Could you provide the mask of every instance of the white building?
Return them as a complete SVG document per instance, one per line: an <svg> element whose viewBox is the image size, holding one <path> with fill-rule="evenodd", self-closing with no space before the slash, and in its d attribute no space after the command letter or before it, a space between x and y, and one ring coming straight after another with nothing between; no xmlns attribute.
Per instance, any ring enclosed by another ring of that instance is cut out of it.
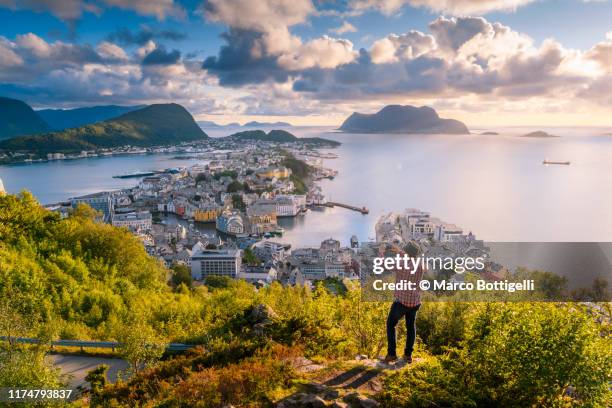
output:
<svg viewBox="0 0 612 408"><path fill-rule="evenodd" d="M453 224L443 223L445 224L438 225L435 230L434 239L440 242L451 242L460 239L463 235L463 230L459 227Z"/></svg>
<svg viewBox="0 0 612 408"><path fill-rule="evenodd" d="M2 180L1 178L0 180L0 194L2 194L6 193Z"/></svg>
<svg viewBox="0 0 612 408"><path fill-rule="evenodd" d="M112 225L118 227L126 227L133 231L140 230L150 230L152 227L152 216L150 212L146 211L140 212L134 212L123 214L114 214L112 217Z"/></svg>
<svg viewBox="0 0 612 408"><path fill-rule="evenodd" d="M306 205L306 196L302 195L279 195L274 198L276 205L276 213L278 217L291 217L295 216L305 209Z"/></svg>
<svg viewBox="0 0 612 408"><path fill-rule="evenodd" d="M225 276L233 278L237 277L241 269L241 251L236 249L232 249L212 250L202 249L202 246L192 248L191 266L192 278L199 281L205 279L209 276Z"/></svg>

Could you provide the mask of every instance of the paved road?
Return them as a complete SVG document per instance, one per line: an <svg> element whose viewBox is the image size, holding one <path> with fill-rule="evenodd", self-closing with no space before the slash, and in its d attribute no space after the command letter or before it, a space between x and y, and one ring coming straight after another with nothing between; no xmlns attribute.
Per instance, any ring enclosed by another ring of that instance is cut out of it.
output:
<svg viewBox="0 0 612 408"><path fill-rule="evenodd" d="M116 382L119 371L124 370L128 367L127 362L121 359L115 358L96 357L72 355L51 354L47 357L61 370L62 374L68 375L70 388L75 389L80 386L87 388L89 384L85 381L85 377L90 370L94 369L100 365L105 364L109 366L107 377L110 382Z"/></svg>

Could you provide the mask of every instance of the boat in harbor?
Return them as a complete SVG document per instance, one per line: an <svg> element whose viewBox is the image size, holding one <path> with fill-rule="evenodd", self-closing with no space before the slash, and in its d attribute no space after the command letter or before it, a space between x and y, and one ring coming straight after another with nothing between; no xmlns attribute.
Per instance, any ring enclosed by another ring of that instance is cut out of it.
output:
<svg viewBox="0 0 612 408"><path fill-rule="evenodd" d="M569 161L554 161L546 159L541 162L545 165L569 165L572 163Z"/></svg>

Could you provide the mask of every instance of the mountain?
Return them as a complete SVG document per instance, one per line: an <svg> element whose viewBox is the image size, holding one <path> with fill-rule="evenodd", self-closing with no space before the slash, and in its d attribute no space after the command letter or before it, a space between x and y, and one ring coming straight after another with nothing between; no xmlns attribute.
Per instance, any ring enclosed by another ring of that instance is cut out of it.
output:
<svg viewBox="0 0 612 408"><path fill-rule="evenodd" d="M356 112L346 119L339 129L345 132L362 133L418 133L437 134L441 133L460 134L468 134L469 130L462 122L451 119L444 119L440 118L435 110L429 107L417 107L408 105L404 106L396 105L388 105L375 114L364 114Z"/></svg>
<svg viewBox="0 0 612 408"><path fill-rule="evenodd" d="M22 101L10 98L0 97L0 140L4 139L8 139L16 136L30 134L45 132L49 130L49 126L45 122L29 105Z"/></svg>
<svg viewBox="0 0 612 408"><path fill-rule="evenodd" d="M197 122L200 127L207 128L219 128L236 127L240 127L240 123L234 122L224 125L218 124L212 121L199 121Z"/></svg>
<svg viewBox="0 0 612 408"><path fill-rule="evenodd" d="M250 121L241 126L246 127L291 127L293 126L289 123L285 122L266 122Z"/></svg>
<svg viewBox="0 0 612 408"><path fill-rule="evenodd" d="M249 130L236 133L227 137L229 137L240 140L251 140L272 142L285 143L290 143L299 142L322 145L340 146L340 143L332 140L317 137L307 138L299 138L288 132L283 130L272 130L267 133L262 130Z"/></svg>
<svg viewBox="0 0 612 408"><path fill-rule="evenodd" d="M142 109L145 106L129 106L107 105L105 106L97 106L72 109L43 109L36 112L49 126L53 130L61 130L69 128L82 126L110 119L115 118L121 115L138 109Z"/></svg>
<svg viewBox="0 0 612 408"><path fill-rule="evenodd" d="M17 137L0 142L0 148L8 150L15 150L35 152L42 154L53 152L69 152L102 148L108 148L127 145L140 146L166 145L203 139L208 137L198 126L189 112L179 104L154 104L141 109L129 112L116 118L88 125L40 135Z"/></svg>

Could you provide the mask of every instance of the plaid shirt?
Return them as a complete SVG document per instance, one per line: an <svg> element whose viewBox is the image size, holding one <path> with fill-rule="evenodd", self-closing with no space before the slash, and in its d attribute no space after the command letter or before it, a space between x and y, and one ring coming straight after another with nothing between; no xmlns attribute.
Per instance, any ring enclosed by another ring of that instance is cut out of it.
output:
<svg viewBox="0 0 612 408"><path fill-rule="evenodd" d="M395 290L394 294L395 300L408 307L414 307L421 304L419 283L422 279L424 272L423 266L419 266L416 272L412 275L411 270L403 269L396 271L396 282L405 281L415 282L415 290Z"/></svg>

